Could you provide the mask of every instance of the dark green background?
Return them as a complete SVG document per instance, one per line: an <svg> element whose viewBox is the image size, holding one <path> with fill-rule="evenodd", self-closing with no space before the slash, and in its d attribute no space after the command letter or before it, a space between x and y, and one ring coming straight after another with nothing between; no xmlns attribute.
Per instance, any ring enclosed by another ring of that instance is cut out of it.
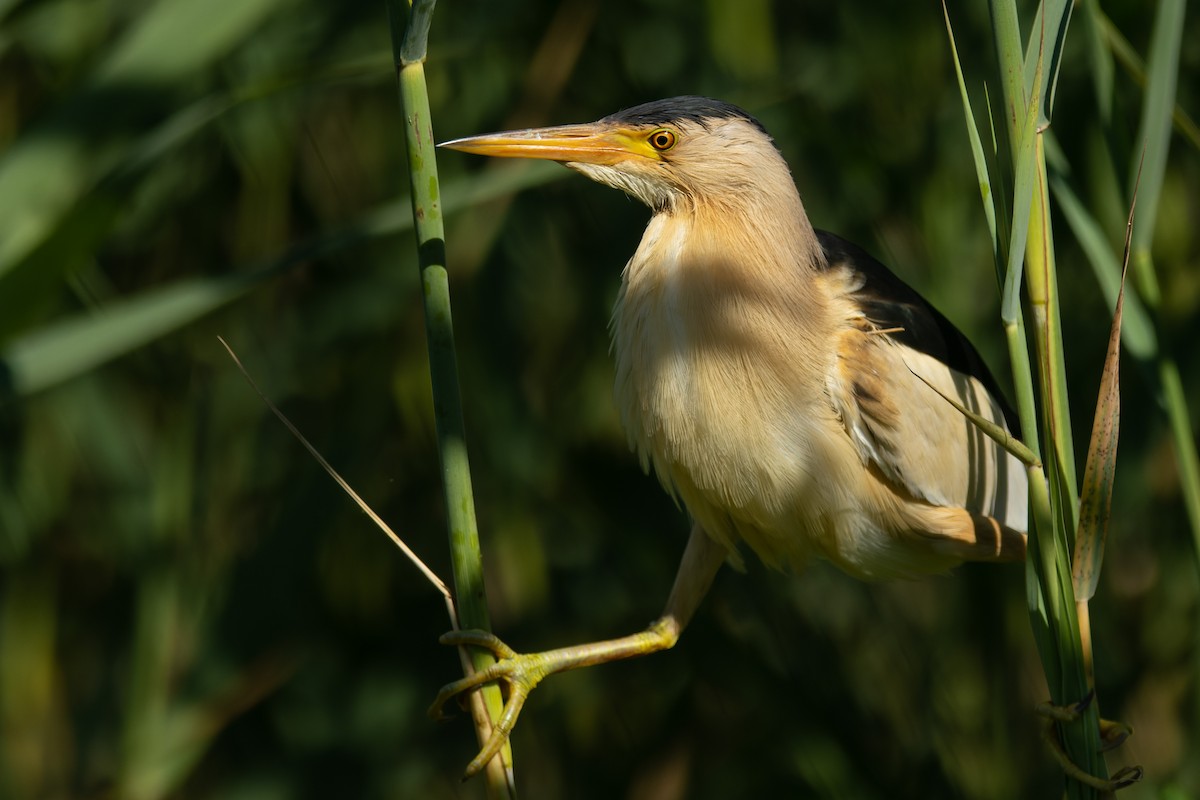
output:
<svg viewBox="0 0 1200 800"><path fill-rule="evenodd" d="M267 412L215 341L226 336L268 394L438 574L450 578L412 237L366 232L296 262L216 313L45 390L24 392L15 367L0 407L0 795L7 797L481 798L482 784L457 779L476 747L466 717L435 725L424 710L459 661L435 639L448 625L441 599ZM68 320L185 279L215 280L271 263L295 244L358 222L406 191L402 130L383 3L300 0L0 0L0 253L24 234L14 223L43 208L40 245L0 279L0 357ZM775 574L748 558L746 575L726 570L678 647L667 655L555 677L532 695L513 739L524 798L1057 797L1062 778L1042 746L1034 704L1047 696L1026 618L1022 568L969 566L930 581L863 586L820 564L801 577ZM435 133L442 140L501 128L591 120L634 103L686 92L738 102L761 118L787 157L814 223L864 245L944 310L1007 377L991 257L940 7L935 3L443 1L434 19L427 72ZM620 194L550 165L547 183L449 216L447 235L461 373L493 625L512 646L527 651L637 631L662 609L688 523L628 451L613 408L606 326L622 269L649 213ZM1200 583L1165 423L1144 370L1125 365L1121 452L1107 562L1093 613L1101 710L1138 728L1110 764L1144 764L1148 779L1121 796L1182 798L1200 794ZM1118 243L1141 97L1136 79L1118 66L1112 132L1122 166L1108 166L1078 17L1069 38L1053 125L1077 190ZM1177 135L1160 204L1154 254L1164 291L1164 323L1197 416L1200 320L1200 157ZM1055 219L1076 442L1086 442L1110 313L1067 227ZM981 124L984 80L997 95L985 4L956 2L950 11ZM519 180L522 167L446 152L440 157L447 205L482 180ZM1179 106L1200 110L1200 19L1192 12L1183 37ZM1139 53L1146 49L1155 4L1114 1L1105 10ZM215 106L188 136L170 127Z"/></svg>

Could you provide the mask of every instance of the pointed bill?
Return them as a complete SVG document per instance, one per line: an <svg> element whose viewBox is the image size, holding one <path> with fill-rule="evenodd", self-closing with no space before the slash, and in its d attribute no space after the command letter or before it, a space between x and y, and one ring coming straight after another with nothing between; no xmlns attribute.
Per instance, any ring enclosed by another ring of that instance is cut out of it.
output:
<svg viewBox="0 0 1200 800"><path fill-rule="evenodd" d="M642 155L639 141L622 128L596 123L501 132L468 137L441 143L439 147L486 156L553 160L565 163L616 164Z"/></svg>

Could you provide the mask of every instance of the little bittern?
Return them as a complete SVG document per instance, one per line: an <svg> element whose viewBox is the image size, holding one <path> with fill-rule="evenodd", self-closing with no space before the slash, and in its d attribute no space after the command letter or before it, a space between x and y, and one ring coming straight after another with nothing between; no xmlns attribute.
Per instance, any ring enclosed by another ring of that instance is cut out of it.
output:
<svg viewBox="0 0 1200 800"><path fill-rule="evenodd" d="M447 699L487 682L507 682L510 697L491 739L467 769L474 774L500 749L532 687L553 672L664 650L674 645L723 563L744 543L769 565L799 569L813 556L827 559L851 575L873 580L941 572L965 560L1016 561L1024 558L1028 484L1023 466L951 405L938 391L993 422L1012 425L1000 392L976 350L944 316L864 251L830 233L813 230L785 161L759 121L736 106L700 97L681 97L633 107L593 123L483 135L446 142L445 147L483 155L551 159L644 201L653 213L639 246L625 268L611 326L616 367L615 397L631 447L686 509L694 524L664 614L646 630L628 637L537 654L516 654L490 634L471 632L443 636L443 642L488 647L500 658L491 668L444 687L431 710L436 716Z"/></svg>

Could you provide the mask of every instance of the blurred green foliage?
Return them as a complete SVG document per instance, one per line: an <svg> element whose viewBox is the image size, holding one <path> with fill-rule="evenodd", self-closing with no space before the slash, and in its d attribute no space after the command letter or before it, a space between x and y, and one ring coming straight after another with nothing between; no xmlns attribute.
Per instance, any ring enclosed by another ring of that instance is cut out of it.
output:
<svg viewBox="0 0 1200 800"><path fill-rule="evenodd" d="M440 598L264 410L214 339L225 335L275 401L414 548L448 578L415 259L398 197L406 169L383 4L292 0L0 0L0 794L16 798L99 797L480 797L483 785L457 781L475 745L468 723L431 724L423 709L459 663L435 638L448 624ZM1042 749L1032 705L1046 696L1025 613L1022 569L972 566L925 582L862 586L820 565L798 579L749 563L746 576L726 571L676 650L648 659L558 676L534 693L513 739L524 797L1014 797L1055 795L1061 778ZM992 264L940 9L933 5L573 0L512 3L443 3L434 22L427 69L436 135L445 138L516 126L588 120L651 98L700 92L741 104L760 116L788 158L814 222L864 245L939 305L1005 374ZM661 610L687 530L684 518L628 453L612 407L606 327L622 264L635 247L648 212L620 195L568 173L444 155L449 256L464 394L494 627L514 647L530 650L636 631ZM1116 763L1143 763L1148 778L1124 797L1200 795L1200 588L1168 433L1149 379L1128 368L1110 548L1092 614L1102 710L1138 729ZM1083 36L1068 40L1053 126L1079 196L1115 244L1125 233L1120 175L1101 144L1108 129L1125 155L1134 151L1141 87L1119 62L1109 129L1095 103ZM1200 159L1193 144L1176 136L1153 235L1168 337L1197 417L1200 320ZM1086 443L1110 313L1077 244L1058 242L1069 377L1079 443ZM971 91L993 70L985 6L951 7ZM1178 105L1200 109L1200 18L1186 17ZM1113 2L1104 9L1135 50L1143 53L1153 20L1144 3Z"/></svg>

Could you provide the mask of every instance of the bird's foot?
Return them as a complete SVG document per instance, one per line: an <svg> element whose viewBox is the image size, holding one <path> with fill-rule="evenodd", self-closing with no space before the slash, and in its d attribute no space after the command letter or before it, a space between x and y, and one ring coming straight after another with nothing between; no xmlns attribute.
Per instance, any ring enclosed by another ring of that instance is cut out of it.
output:
<svg viewBox="0 0 1200 800"><path fill-rule="evenodd" d="M666 615L641 632L617 639L567 647L545 652L528 654L517 653L490 632L475 630L449 632L439 638L441 643L453 646L469 646L483 648L493 653L498 659L495 663L472 675L443 686L429 710L430 716L436 719L444 718L442 709L450 699L490 683L501 682L509 688L500 718L494 722L491 735L479 753L467 766L464 779L477 774L504 745L515 726L519 714L530 692L546 677L557 672L643 655L672 647L678 637L681 626L672 615Z"/></svg>
<svg viewBox="0 0 1200 800"><path fill-rule="evenodd" d="M472 646L488 650L496 656L497 662L469 676L445 685L439 692L428 712L433 719L445 719L444 706L451 699L490 683L503 682L508 690L501 717L494 722L491 735L478 754L468 765L464 774L464 779L474 776L496 755L508 740L527 697L542 679L556 670L548 654L518 654L492 633L480 630L450 631L439 638L440 643L452 646Z"/></svg>
<svg viewBox="0 0 1200 800"><path fill-rule="evenodd" d="M1139 766L1124 767L1107 780L1098 778L1087 772L1074 763L1066 752L1055 730L1055 722L1076 722L1094 699L1094 692L1090 692L1079 703L1067 706L1060 706L1047 702L1038 705L1037 711L1045 720L1043 738L1056 761L1070 778L1103 792L1112 792L1130 786L1143 778L1143 769ZM1101 719L1099 724L1102 752L1118 747L1133 733L1132 727L1125 723Z"/></svg>

